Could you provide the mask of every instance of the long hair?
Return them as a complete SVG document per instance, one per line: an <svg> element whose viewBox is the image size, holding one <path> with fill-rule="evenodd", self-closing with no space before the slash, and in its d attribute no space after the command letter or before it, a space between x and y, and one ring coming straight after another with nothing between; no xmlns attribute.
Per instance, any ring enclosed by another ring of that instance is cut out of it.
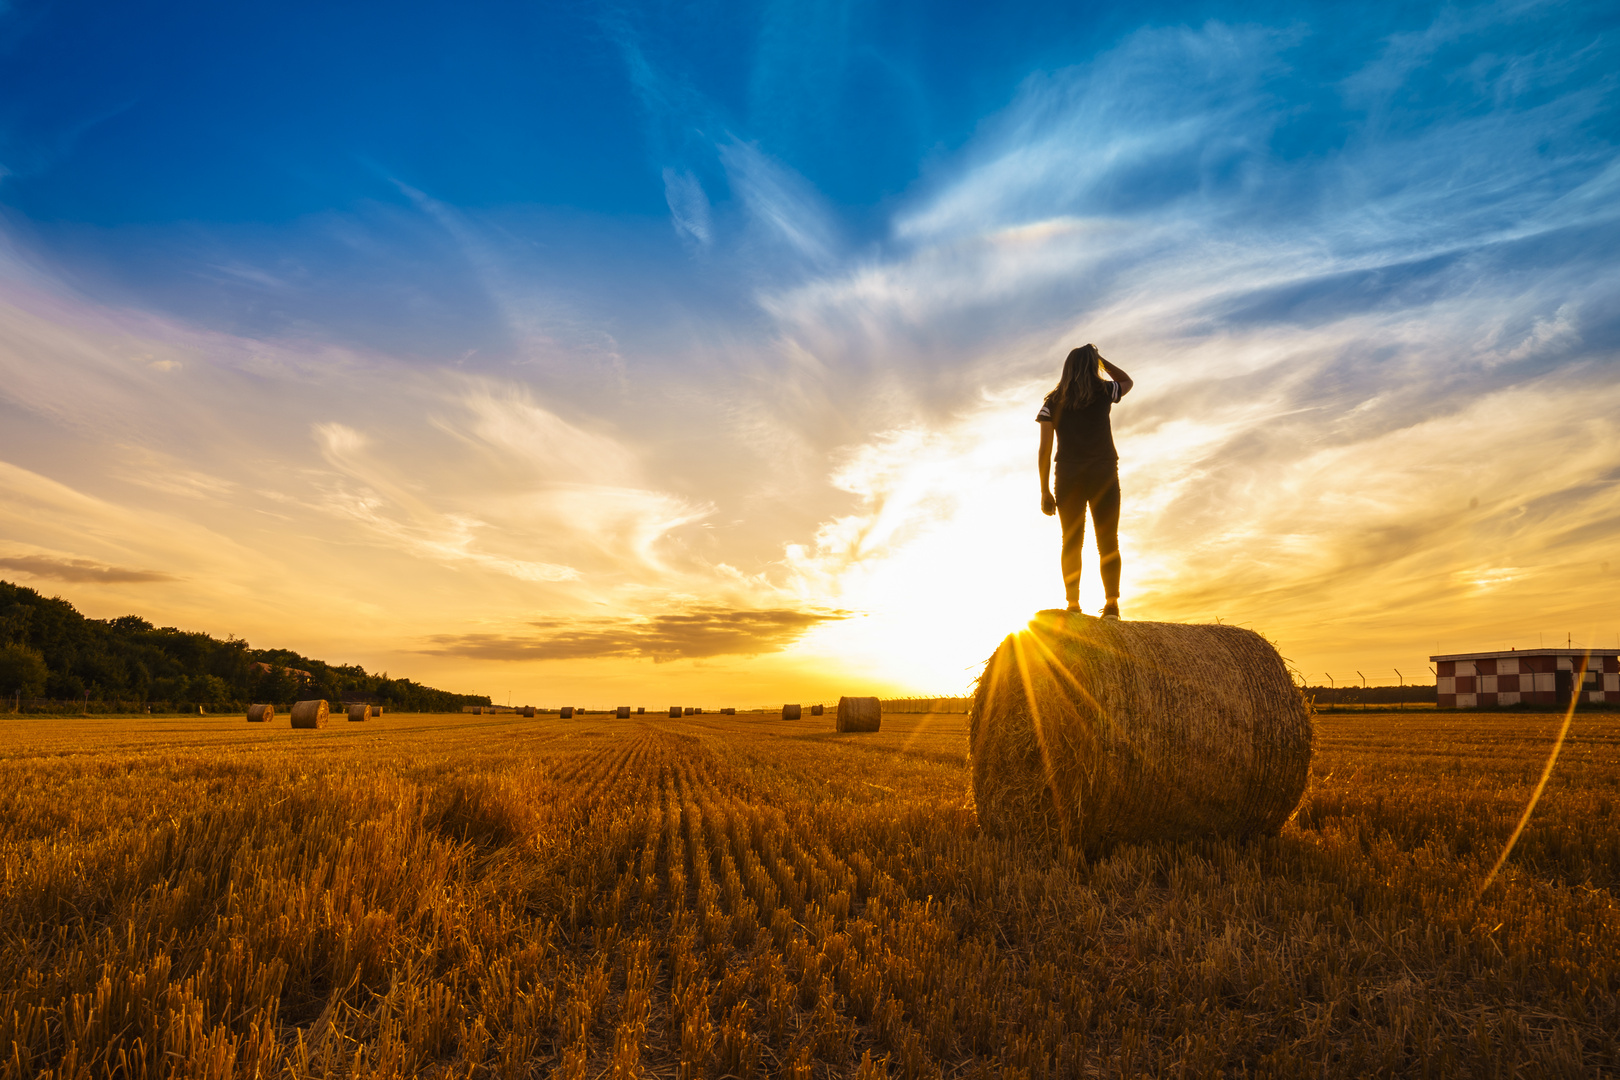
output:
<svg viewBox="0 0 1620 1080"><path fill-rule="evenodd" d="M1068 406L1083 407L1092 403L1098 395L1104 393L1100 371L1100 353L1093 344L1089 343L1071 351L1065 360L1060 379L1054 392L1053 422L1059 421Z"/></svg>

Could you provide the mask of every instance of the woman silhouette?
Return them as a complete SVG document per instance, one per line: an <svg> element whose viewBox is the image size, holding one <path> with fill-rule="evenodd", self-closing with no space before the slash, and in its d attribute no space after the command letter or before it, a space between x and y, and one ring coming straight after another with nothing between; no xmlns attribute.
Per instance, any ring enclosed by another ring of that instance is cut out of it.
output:
<svg viewBox="0 0 1620 1080"><path fill-rule="evenodd" d="M1047 395L1037 416L1041 428L1039 456L1043 514L1058 514L1063 532L1061 560L1068 611L1079 611L1078 599L1086 509L1090 507L1106 598L1102 618L1117 620L1121 563L1118 546L1120 502L1116 451L1111 433L1110 410L1133 387L1133 380L1122 370L1103 358L1093 344L1087 344L1068 353L1057 387ZM1049 485L1054 431L1057 443L1055 490Z"/></svg>

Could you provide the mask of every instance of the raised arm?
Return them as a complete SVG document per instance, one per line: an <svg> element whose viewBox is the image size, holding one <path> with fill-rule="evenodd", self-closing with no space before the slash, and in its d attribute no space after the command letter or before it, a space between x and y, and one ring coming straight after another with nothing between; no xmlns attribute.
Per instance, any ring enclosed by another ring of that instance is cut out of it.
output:
<svg viewBox="0 0 1620 1080"><path fill-rule="evenodd" d="M1120 385L1120 397L1122 398L1133 387L1133 380L1125 371L1105 359L1101 359L1101 364L1110 377Z"/></svg>
<svg viewBox="0 0 1620 1080"><path fill-rule="evenodd" d="M1051 492L1049 481L1054 433L1054 424L1050 421L1042 419L1039 423L1041 431L1038 461L1042 494L1042 512L1049 516L1056 512L1055 499Z"/></svg>

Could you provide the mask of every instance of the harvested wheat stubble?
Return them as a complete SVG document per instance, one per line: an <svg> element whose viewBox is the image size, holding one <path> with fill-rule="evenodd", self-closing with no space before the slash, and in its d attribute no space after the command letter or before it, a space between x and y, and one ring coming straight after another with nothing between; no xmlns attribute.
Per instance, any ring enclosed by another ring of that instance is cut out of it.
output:
<svg viewBox="0 0 1620 1080"><path fill-rule="evenodd" d="M1308 777L1314 735L1307 707L1276 650L1260 634L1233 626L1111 621L1056 610L1039 612L1025 631L1009 636L988 661L978 683L970 721L971 775L979 822L993 833L1063 841L1091 853L1121 842L1178 841L1196 837L1276 834L1298 805Z"/></svg>
<svg viewBox="0 0 1620 1080"><path fill-rule="evenodd" d="M630 717L632 709L628 706L617 706L615 712L617 719L626 719Z"/></svg>
<svg viewBox="0 0 1620 1080"><path fill-rule="evenodd" d="M370 717L371 711L369 704L352 704L347 707L347 719L351 722L367 721Z"/></svg>
<svg viewBox="0 0 1620 1080"><path fill-rule="evenodd" d="M291 728L321 728L326 726L329 717L328 704L324 699L298 701L293 707L290 714Z"/></svg>
<svg viewBox="0 0 1620 1080"><path fill-rule="evenodd" d="M569 719L573 718L574 710L572 707L561 707L559 710L559 715L561 719Z"/></svg>
<svg viewBox="0 0 1620 1080"><path fill-rule="evenodd" d="M800 719L802 714L801 705L797 704L784 704L782 711L782 719L787 720L796 720Z"/></svg>
<svg viewBox="0 0 1620 1080"><path fill-rule="evenodd" d="M273 704L255 704L250 706L246 718L248 722L273 722L275 718L275 709Z"/></svg>
<svg viewBox="0 0 1620 1080"><path fill-rule="evenodd" d="M840 698L835 719L835 730L839 732L874 732L880 730L881 714L881 706L878 697L853 697L845 696Z"/></svg>
<svg viewBox="0 0 1620 1080"><path fill-rule="evenodd" d="M811 716L820 716L824 715L824 705L820 704L816 704L811 707Z"/></svg>

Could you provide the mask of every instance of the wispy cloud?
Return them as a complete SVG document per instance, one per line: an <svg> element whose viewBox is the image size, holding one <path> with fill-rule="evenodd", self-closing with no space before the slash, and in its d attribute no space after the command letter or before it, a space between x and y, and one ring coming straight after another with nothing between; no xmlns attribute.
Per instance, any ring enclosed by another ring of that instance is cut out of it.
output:
<svg viewBox="0 0 1620 1080"><path fill-rule="evenodd" d="M783 609L743 610L698 606L687 610L638 618L593 618L533 621L534 632L515 634L477 633L433 636L423 651L450 656L507 661L619 658L650 659L659 662L733 655L752 656L787 649L816 625L848 618L848 612Z"/></svg>
<svg viewBox="0 0 1620 1080"><path fill-rule="evenodd" d="M662 171L666 200L676 230L698 244L707 246L712 238L709 201L699 181L689 170L679 172L667 167Z"/></svg>
<svg viewBox="0 0 1620 1080"><path fill-rule="evenodd" d="M0 557L0 568L20 572L34 577L51 579L74 583L97 583L102 584L176 581L173 575L161 572L109 566L85 559L36 556Z"/></svg>

